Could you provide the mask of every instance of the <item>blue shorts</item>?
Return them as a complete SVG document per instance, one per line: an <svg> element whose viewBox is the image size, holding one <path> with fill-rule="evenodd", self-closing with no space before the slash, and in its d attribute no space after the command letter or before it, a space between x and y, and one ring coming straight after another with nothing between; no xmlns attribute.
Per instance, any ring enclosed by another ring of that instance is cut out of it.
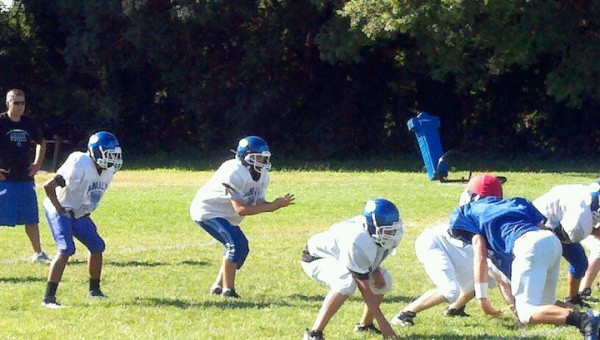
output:
<svg viewBox="0 0 600 340"><path fill-rule="evenodd" d="M580 243L574 243L570 244L562 244L563 249L562 256L568 261L569 265L569 274L576 279L580 279L584 276L588 266L588 262L587 257L585 251L583 247Z"/></svg>
<svg viewBox="0 0 600 340"><path fill-rule="evenodd" d="M202 221L195 221L196 223L210 234L214 238L224 245L225 249L224 253L224 257L230 261L236 264L238 269L242 267L249 252L249 247L247 239L239 226L235 226L231 224L224 218L215 218Z"/></svg>
<svg viewBox="0 0 600 340"><path fill-rule="evenodd" d="M39 214L34 181L22 182L14 182L0 181L0 225L8 226L23 225L33 225L39 223Z"/></svg>
<svg viewBox="0 0 600 340"><path fill-rule="evenodd" d="M73 255L76 250L73 237L77 238L80 242L86 246L91 253L102 253L105 248L105 242L98 234L96 226L88 214L80 218L72 218L61 215L55 212L49 212L45 209L45 214L47 219L58 251L67 256Z"/></svg>

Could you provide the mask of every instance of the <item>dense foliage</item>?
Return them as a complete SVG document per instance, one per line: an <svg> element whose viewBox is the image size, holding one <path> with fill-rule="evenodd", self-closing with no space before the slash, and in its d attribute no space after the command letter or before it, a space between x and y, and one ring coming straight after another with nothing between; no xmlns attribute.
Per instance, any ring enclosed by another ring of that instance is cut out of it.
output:
<svg viewBox="0 0 600 340"><path fill-rule="evenodd" d="M501 0L490 1L410 0L291 1L279 0L125 0L119 1L17 0L9 11L0 11L0 91L22 87L28 94L28 110L44 123L46 137L57 134L78 142L95 129L113 129L131 152L172 152L221 153L245 134L264 135L275 151L309 159L361 157L367 155L397 155L415 151L414 138L406 128L406 121L423 109L441 118L444 147L471 151L552 153L577 156L584 152L597 155L600 150L600 28L600 5L599 1Z"/></svg>

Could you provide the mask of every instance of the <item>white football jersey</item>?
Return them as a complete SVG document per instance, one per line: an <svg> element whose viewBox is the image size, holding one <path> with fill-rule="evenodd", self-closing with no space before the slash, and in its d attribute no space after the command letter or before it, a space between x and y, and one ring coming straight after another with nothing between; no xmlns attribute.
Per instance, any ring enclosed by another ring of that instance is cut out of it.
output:
<svg viewBox="0 0 600 340"><path fill-rule="evenodd" d="M79 218L94 211L96 209L113 178L116 170L112 167L104 170L99 174L94 161L87 153L79 152L73 152L58 170L56 175L60 175L65 179L66 187L56 187L56 194L59 202L66 210L74 213L75 218ZM44 207L49 211L57 211L47 197L44 201Z"/></svg>
<svg viewBox="0 0 600 340"><path fill-rule="evenodd" d="M190 206L190 215L194 221L200 221L220 217L225 219L233 225L239 225L243 219L233 208L231 201L232 199L244 201L248 205L254 204L258 201L265 201L265 197L266 189L269 183L269 176L268 171L263 169L260 177L256 182L252 177L249 170L237 159L232 159L223 163L206 184L201 187L197 192ZM224 184L232 188L228 189Z"/></svg>
<svg viewBox="0 0 600 340"><path fill-rule="evenodd" d="M381 262L386 258L390 251L378 245L374 242L369 234L364 228L365 220L364 216L356 216L354 218L334 224L327 231L314 235L309 239L307 244L309 253L313 256L321 258L332 257L336 259L350 271L360 274L369 274L380 266Z"/></svg>
<svg viewBox="0 0 600 340"><path fill-rule="evenodd" d="M553 230L557 228L560 223L572 242L579 242L590 234L594 226L592 213L590 209L591 199L590 190L588 185L560 185L552 187L550 191L543 195L533 201L534 206L548 219L545 226Z"/></svg>
<svg viewBox="0 0 600 340"><path fill-rule="evenodd" d="M448 232L448 226L443 224L425 230L418 236L415 242L415 249L417 257L421 263L427 263L429 250L435 250L439 249L445 253L451 261L455 268L469 270L472 278L473 253L473 249L471 245L450 236Z"/></svg>

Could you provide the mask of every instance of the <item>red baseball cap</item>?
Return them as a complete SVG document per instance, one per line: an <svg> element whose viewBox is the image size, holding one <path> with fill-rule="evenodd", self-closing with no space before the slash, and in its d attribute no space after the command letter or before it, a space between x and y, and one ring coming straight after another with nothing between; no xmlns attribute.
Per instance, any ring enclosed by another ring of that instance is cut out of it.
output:
<svg viewBox="0 0 600 340"><path fill-rule="evenodd" d="M478 195L481 197L492 196L503 197L503 192L502 185L499 179L495 176L491 174L487 173L475 177L470 180L467 185L467 189L470 193Z"/></svg>

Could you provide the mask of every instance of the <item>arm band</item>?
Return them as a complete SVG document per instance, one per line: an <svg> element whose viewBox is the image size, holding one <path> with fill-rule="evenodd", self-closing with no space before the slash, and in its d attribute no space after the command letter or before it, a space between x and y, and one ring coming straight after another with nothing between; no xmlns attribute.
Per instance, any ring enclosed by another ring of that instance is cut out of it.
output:
<svg viewBox="0 0 600 340"><path fill-rule="evenodd" d="M487 298L488 283L486 282L484 283L476 283L474 284L475 296L478 299Z"/></svg>

